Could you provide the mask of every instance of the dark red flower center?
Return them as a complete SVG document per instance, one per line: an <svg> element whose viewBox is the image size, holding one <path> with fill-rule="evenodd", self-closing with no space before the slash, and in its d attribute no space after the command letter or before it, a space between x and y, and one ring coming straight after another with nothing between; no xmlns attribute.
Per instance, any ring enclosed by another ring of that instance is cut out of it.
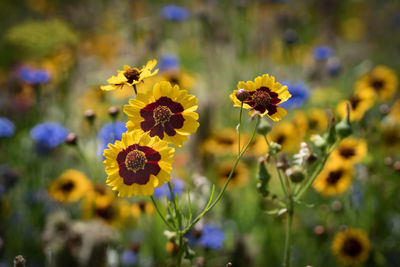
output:
<svg viewBox="0 0 400 267"><path fill-rule="evenodd" d="M343 254L344 254L351 257L355 257L359 255L362 251L363 249L362 245L359 240L353 237L349 237L351 238L347 238L344 242L342 249Z"/></svg>
<svg viewBox="0 0 400 267"><path fill-rule="evenodd" d="M339 147L339 152L341 156L347 159L352 157L355 156L355 151L354 147L341 147L340 149Z"/></svg>
<svg viewBox="0 0 400 267"><path fill-rule="evenodd" d="M136 68L131 68L129 69L124 72L124 76L127 78L128 82L129 83L133 83L133 81L138 81L140 77L140 73L142 73Z"/></svg>
<svg viewBox="0 0 400 267"><path fill-rule="evenodd" d="M337 183L341 178L343 174L343 171L341 170L337 170L335 171L331 171L329 174L327 179L326 180L328 184L333 185L337 184Z"/></svg>
<svg viewBox="0 0 400 267"><path fill-rule="evenodd" d="M137 172L139 170L143 170L147 161L145 154L141 151L137 150L132 150L134 151L129 152L127 156L126 155L125 164L127 169L133 172Z"/></svg>
<svg viewBox="0 0 400 267"><path fill-rule="evenodd" d="M159 152L150 147L146 146L142 146L135 144L128 147L120 152L117 157L117 161L119 165L119 174L123 179L124 184L127 185L137 184L142 185L146 184L149 180L151 175L155 176L160 172L159 161L161 160L161 156Z"/></svg>
<svg viewBox="0 0 400 267"><path fill-rule="evenodd" d="M350 99L350 104L353 110L355 110L358 106L361 101L361 99L357 96L352 96Z"/></svg>
<svg viewBox="0 0 400 267"><path fill-rule="evenodd" d="M279 104L281 100L279 98L277 93L276 92L272 92L268 87L261 87L253 91L249 92L250 96L248 100L244 101L244 103L250 105L253 109L259 111L262 115L266 110L270 116L276 113L277 111L277 104Z"/></svg>
<svg viewBox="0 0 400 267"><path fill-rule="evenodd" d="M70 193L68 192L72 191L75 186L75 184L71 181L66 181L68 182L63 183L60 188L62 192L63 191L65 193Z"/></svg>
<svg viewBox="0 0 400 267"><path fill-rule="evenodd" d="M384 81L380 79L373 79L371 83L371 86L377 91L379 91L383 89L384 85Z"/></svg>
<svg viewBox="0 0 400 267"><path fill-rule="evenodd" d="M157 136L162 139L164 138L164 132L169 136L176 136L176 129L182 128L184 124L184 119L182 113L184 110L183 106L179 103L174 101L167 97L161 97L156 101L147 105L147 106L140 110L140 114L144 120L141 124L142 130L146 132L150 131L150 136Z"/></svg>

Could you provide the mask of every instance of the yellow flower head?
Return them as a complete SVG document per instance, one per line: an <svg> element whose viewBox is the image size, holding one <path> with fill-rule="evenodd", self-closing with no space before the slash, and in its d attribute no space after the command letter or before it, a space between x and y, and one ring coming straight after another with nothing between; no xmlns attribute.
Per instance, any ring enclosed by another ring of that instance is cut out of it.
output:
<svg viewBox="0 0 400 267"><path fill-rule="evenodd" d="M358 139L352 138L354 137L350 137L343 140L342 140L338 147L335 151L333 151L331 156L333 160L343 161L343 162L352 164L360 162L362 159L367 153L367 144L365 140Z"/></svg>
<svg viewBox="0 0 400 267"><path fill-rule="evenodd" d="M323 195L328 196L334 195L338 195L348 190L352 183L353 171L351 165L345 164L342 162L334 160L330 160L326 165L323 170L316 179L313 184L314 189Z"/></svg>
<svg viewBox="0 0 400 267"><path fill-rule="evenodd" d="M90 181L87 178L82 172L75 170L71 169L65 171L55 180L50 184L49 189L49 193L51 197L57 201L64 203L68 203L75 202L79 200L93 189Z"/></svg>
<svg viewBox="0 0 400 267"><path fill-rule="evenodd" d="M359 229L349 228L344 231L336 233L331 248L332 252L337 259L337 260L346 265L358 265L367 260L368 258L371 247L370 241L365 231Z"/></svg>
<svg viewBox="0 0 400 267"><path fill-rule="evenodd" d="M138 217L143 214L150 214L154 212L154 207L152 203L150 202L140 201L131 205L131 210L133 217L137 218Z"/></svg>
<svg viewBox="0 0 400 267"><path fill-rule="evenodd" d="M385 66L377 66L371 71L365 74L358 79L355 86L355 93L359 93L361 95L366 92L371 91L380 101L384 101L389 100L393 97L396 92L398 84L398 78L395 71Z"/></svg>
<svg viewBox="0 0 400 267"><path fill-rule="evenodd" d="M204 152L219 155L223 155L236 154L238 149L238 143L237 145L238 140L235 129L226 128L228 129L224 129L218 130L212 133L204 142L202 147Z"/></svg>
<svg viewBox="0 0 400 267"><path fill-rule="evenodd" d="M128 115L129 119L127 126L129 132L135 129L140 130L141 134L148 133L152 137L156 136L178 147L182 146L182 143L188 140L187 136L195 132L200 124L197 121L199 115L195 112L197 109L197 98L193 95L189 95L186 90L180 90L176 84L173 88L170 83L165 81L160 83L155 84L153 90L146 93L138 93L137 98L129 100L129 105L124 105L124 112Z"/></svg>
<svg viewBox="0 0 400 267"><path fill-rule="evenodd" d="M233 102L235 107L241 107L241 102L236 96L236 92L240 89L246 89L249 93L249 98L243 102L243 108L248 109L259 112L261 116L267 115L275 122L280 120L286 115L286 111L283 108L276 106L288 100L291 96L288 90L287 86L282 86L279 82L275 82L275 78L266 74L256 77L254 81L248 81L246 82L240 81L237 86L238 90L234 90L230 97Z"/></svg>
<svg viewBox="0 0 400 267"><path fill-rule="evenodd" d="M353 121L358 121L362 119L363 118L365 113L371 108L374 103L374 94L371 90L367 90L363 92L356 93L347 100L341 101L337 106L336 110L339 115L341 118L345 118L347 115L347 105L349 105L350 109L350 120Z"/></svg>
<svg viewBox="0 0 400 267"><path fill-rule="evenodd" d="M99 87L103 90L108 91L112 90L119 89L126 85L130 86L135 85L147 78L155 75L159 72L157 68L154 72L153 70L156 64L157 64L157 60L153 60L147 62L146 66L143 66L140 70L137 68L132 68L126 64L123 70L118 70L117 76L113 76L107 80L108 85Z"/></svg>
<svg viewBox="0 0 400 267"><path fill-rule="evenodd" d="M147 134L143 134L140 130L135 130L127 133L123 133L121 141L116 140L115 144L109 144L109 148L104 151L106 169L105 170L108 176L106 184L113 187L112 189L119 192L118 197L127 197L135 195L152 195L155 187L159 187L164 183L169 181L174 152L174 148L168 147L168 143L161 140L157 137L152 138Z"/></svg>
<svg viewBox="0 0 400 267"><path fill-rule="evenodd" d="M232 175L228 188L233 188L231 187L239 188L245 186L249 181L249 171L245 164L239 162L233 174ZM218 181L217 181L220 186L223 187L228 178L230 173L234 166L233 162L231 161L227 161L217 165L216 172L216 177Z"/></svg>
<svg viewBox="0 0 400 267"><path fill-rule="evenodd" d="M293 122L296 128L297 132L301 133L302 134L308 133L309 134L314 134L324 132L327 130L328 124L328 118L325 111L320 109L310 109L306 114L302 112L296 112Z"/></svg>
<svg viewBox="0 0 400 267"><path fill-rule="evenodd" d="M271 131L268 135L269 142L270 141L272 141L281 145L282 146L282 150L287 151L292 151L297 150L300 144L301 140L301 136L299 136L293 123L287 122L283 122L278 124L271 130Z"/></svg>

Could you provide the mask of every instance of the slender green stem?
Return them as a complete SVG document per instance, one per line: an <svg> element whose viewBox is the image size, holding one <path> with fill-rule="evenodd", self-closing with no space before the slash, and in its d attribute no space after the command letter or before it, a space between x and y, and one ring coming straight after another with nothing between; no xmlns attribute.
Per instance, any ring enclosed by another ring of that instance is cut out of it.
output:
<svg viewBox="0 0 400 267"><path fill-rule="evenodd" d="M177 262L177 266L180 267L181 265L182 258L183 254L183 242L182 215L180 209L179 211L179 206L176 198L174 193L170 182L168 182L168 185L171 196L171 200L173 201L175 209L175 213L177 217L178 221L178 225L177 229L178 239L179 240L178 244L179 248L178 249Z"/></svg>
<svg viewBox="0 0 400 267"><path fill-rule="evenodd" d="M240 154L241 150L241 124L242 120L243 106L243 100L241 103L240 115L239 116L238 133L238 154Z"/></svg>
<svg viewBox="0 0 400 267"><path fill-rule="evenodd" d="M205 209L200 215L196 217L190 225L186 228L184 232L188 231L209 211L218 203L224 194L231 179L233 174L234 173L239 162L244 153L246 152L250 144L253 140L259 123L259 117L257 117L257 121L250 139L244 148L238 155L235 162L233 167L221 191L213 203L207 207Z"/></svg>
<svg viewBox="0 0 400 267"><path fill-rule="evenodd" d="M155 200L152 195L151 197L150 195L150 197L155 208L158 214L169 229L173 230L174 228L170 226L170 225L162 214L160 210L159 209L158 205L157 205Z"/></svg>
<svg viewBox="0 0 400 267"><path fill-rule="evenodd" d="M294 210L293 200L291 196L289 196L288 211L287 223L286 227L285 240L285 246L284 263L283 267L290 267L291 248L292 242L292 226Z"/></svg>
<svg viewBox="0 0 400 267"><path fill-rule="evenodd" d="M135 95L137 95L137 91L136 84L133 84L133 88L135 93Z"/></svg>

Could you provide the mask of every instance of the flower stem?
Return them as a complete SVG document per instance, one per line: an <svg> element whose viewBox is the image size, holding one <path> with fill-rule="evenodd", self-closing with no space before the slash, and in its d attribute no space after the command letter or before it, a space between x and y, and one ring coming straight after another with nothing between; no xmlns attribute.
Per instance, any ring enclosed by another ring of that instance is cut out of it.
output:
<svg viewBox="0 0 400 267"><path fill-rule="evenodd" d="M180 210L179 209L178 201L177 200L174 193L170 182L168 182L168 185L171 196L171 199L174 204L175 212L176 216L178 220L178 226L176 230L179 240L178 244L179 248L178 249L177 262L177 266L180 267L181 265L182 258L183 254L183 234L184 234L182 230L183 230L182 219L182 214Z"/></svg>
<svg viewBox="0 0 400 267"><path fill-rule="evenodd" d="M238 133L238 154L240 154L241 150L241 124L242 120L243 106L243 100L241 103L240 115L239 116Z"/></svg>
<svg viewBox="0 0 400 267"><path fill-rule="evenodd" d="M173 229L162 214L158 207L158 205L157 205L155 200L154 200L153 196L150 196L150 197L155 208L158 214L163 221L169 229Z"/></svg>
<svg viewBox="0 0 400 267"><path fill-rule="evenodd" d="M293 200L291 196L289 196L288 211L287 223L286 227L285 240L285 246L284 263L283 267L290 267L291 248L292 240L292 225L294 210Z"/></svg>

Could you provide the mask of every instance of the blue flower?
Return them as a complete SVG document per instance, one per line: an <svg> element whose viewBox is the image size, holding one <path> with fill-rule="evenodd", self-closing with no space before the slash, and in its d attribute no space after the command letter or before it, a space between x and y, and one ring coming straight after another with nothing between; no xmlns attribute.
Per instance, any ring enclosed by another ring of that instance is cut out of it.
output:
<svg viewBox="0 0 400 267"><path fill-rule="evenodd" d="M161 9L161 14L165 19L173 21L183 21L188 19L190 15L190 13L188 9L184 7L175 5L167 5Z"/></svg>
<svg viewBox="0 0 400 267"><path fill-rule="evenodd" d="M31 137L35 142L40 152L46 152L58 146L64 142L68 134L68 130L60 124L56 122L46 122L37 125L31 129L30 134Z"/></svg>
<svg viewBox="0 0 400 267"><path fill-rule="evenodd" d="M180 63L178 58L176 55L172 54L166 54L162 56L160 62L160 68L159 66L160 72L162 72L167 70L179 68Z"/></svg>
<svg viewBox="0 0 400 267"><path fill-rule="evenodd" d="M202 231L202 234L199 240L199 244L206 248L216 249L217 250L221 249L225 240L225 234L220 228L215 225L209 224L205 224Z"/></svg>
<svg viewBox="0 0 400 267"><path fill-rule="evenodd" d="M127 131L127 129L125 123L121 121L115 121L117 122L112 122L105 125L101 128L98 134L98 138L100 139L101 143L98 153L102 156L104 151L107 147L109 143L115 143L116 140L121 140L122 138L122 134Z"/></svg>
<svg viewBox="0 0 400 267"><path fill-rule="evenodd" d="M279 105L280 106L287 109L300 107L304 105L310 96L310 89L302 82L298 82L293 84L289 82L283 82L284 85L288 86L288 89L292 97L290 98L285 102Z"/></svg>
<svg viewBox="0 0 400 267"><path fill-rule="evenodd" d="M134 251L130 249L127 249L123 251L121 258L121 262L123 266L131 266L137 263L137 253Z"/></svg>
<svg viewBox="0 0 400 267"><path fill-rule="evenodd" d="M43 84L49 81L50 79L50 74L44 69L35 69L29 66L23 66L23 67L19 69L18 74L19 77L23 82L31 84Z"/></svg>
<svg viewBox="0 0 400 267"><path fill-rule="evenodd" d="M334 50L329 46L318 46L314 48L313 51L314 58L317 60L325 60L329 58L334 55Z"/></svg>
<svg viewBox="0 0 400 267"><path fill-rule="evenodd" d="M0 117L0 138L6 138L11 137L14 135L15 131L15 126L13 122L8 119L4 117Z"/></svg>
<svg viewBox="0 0 400 267"><path fill-rule="evenodd" d="M153 195L158 198L165 198L165 194L169 200L171 196L167 183L164 183L161 187L157 188L155 188L154 193ZM174 193L179 195L183 192L185 184L184 181L178 178L175 178L171 180L172 189Z"/></svg>

